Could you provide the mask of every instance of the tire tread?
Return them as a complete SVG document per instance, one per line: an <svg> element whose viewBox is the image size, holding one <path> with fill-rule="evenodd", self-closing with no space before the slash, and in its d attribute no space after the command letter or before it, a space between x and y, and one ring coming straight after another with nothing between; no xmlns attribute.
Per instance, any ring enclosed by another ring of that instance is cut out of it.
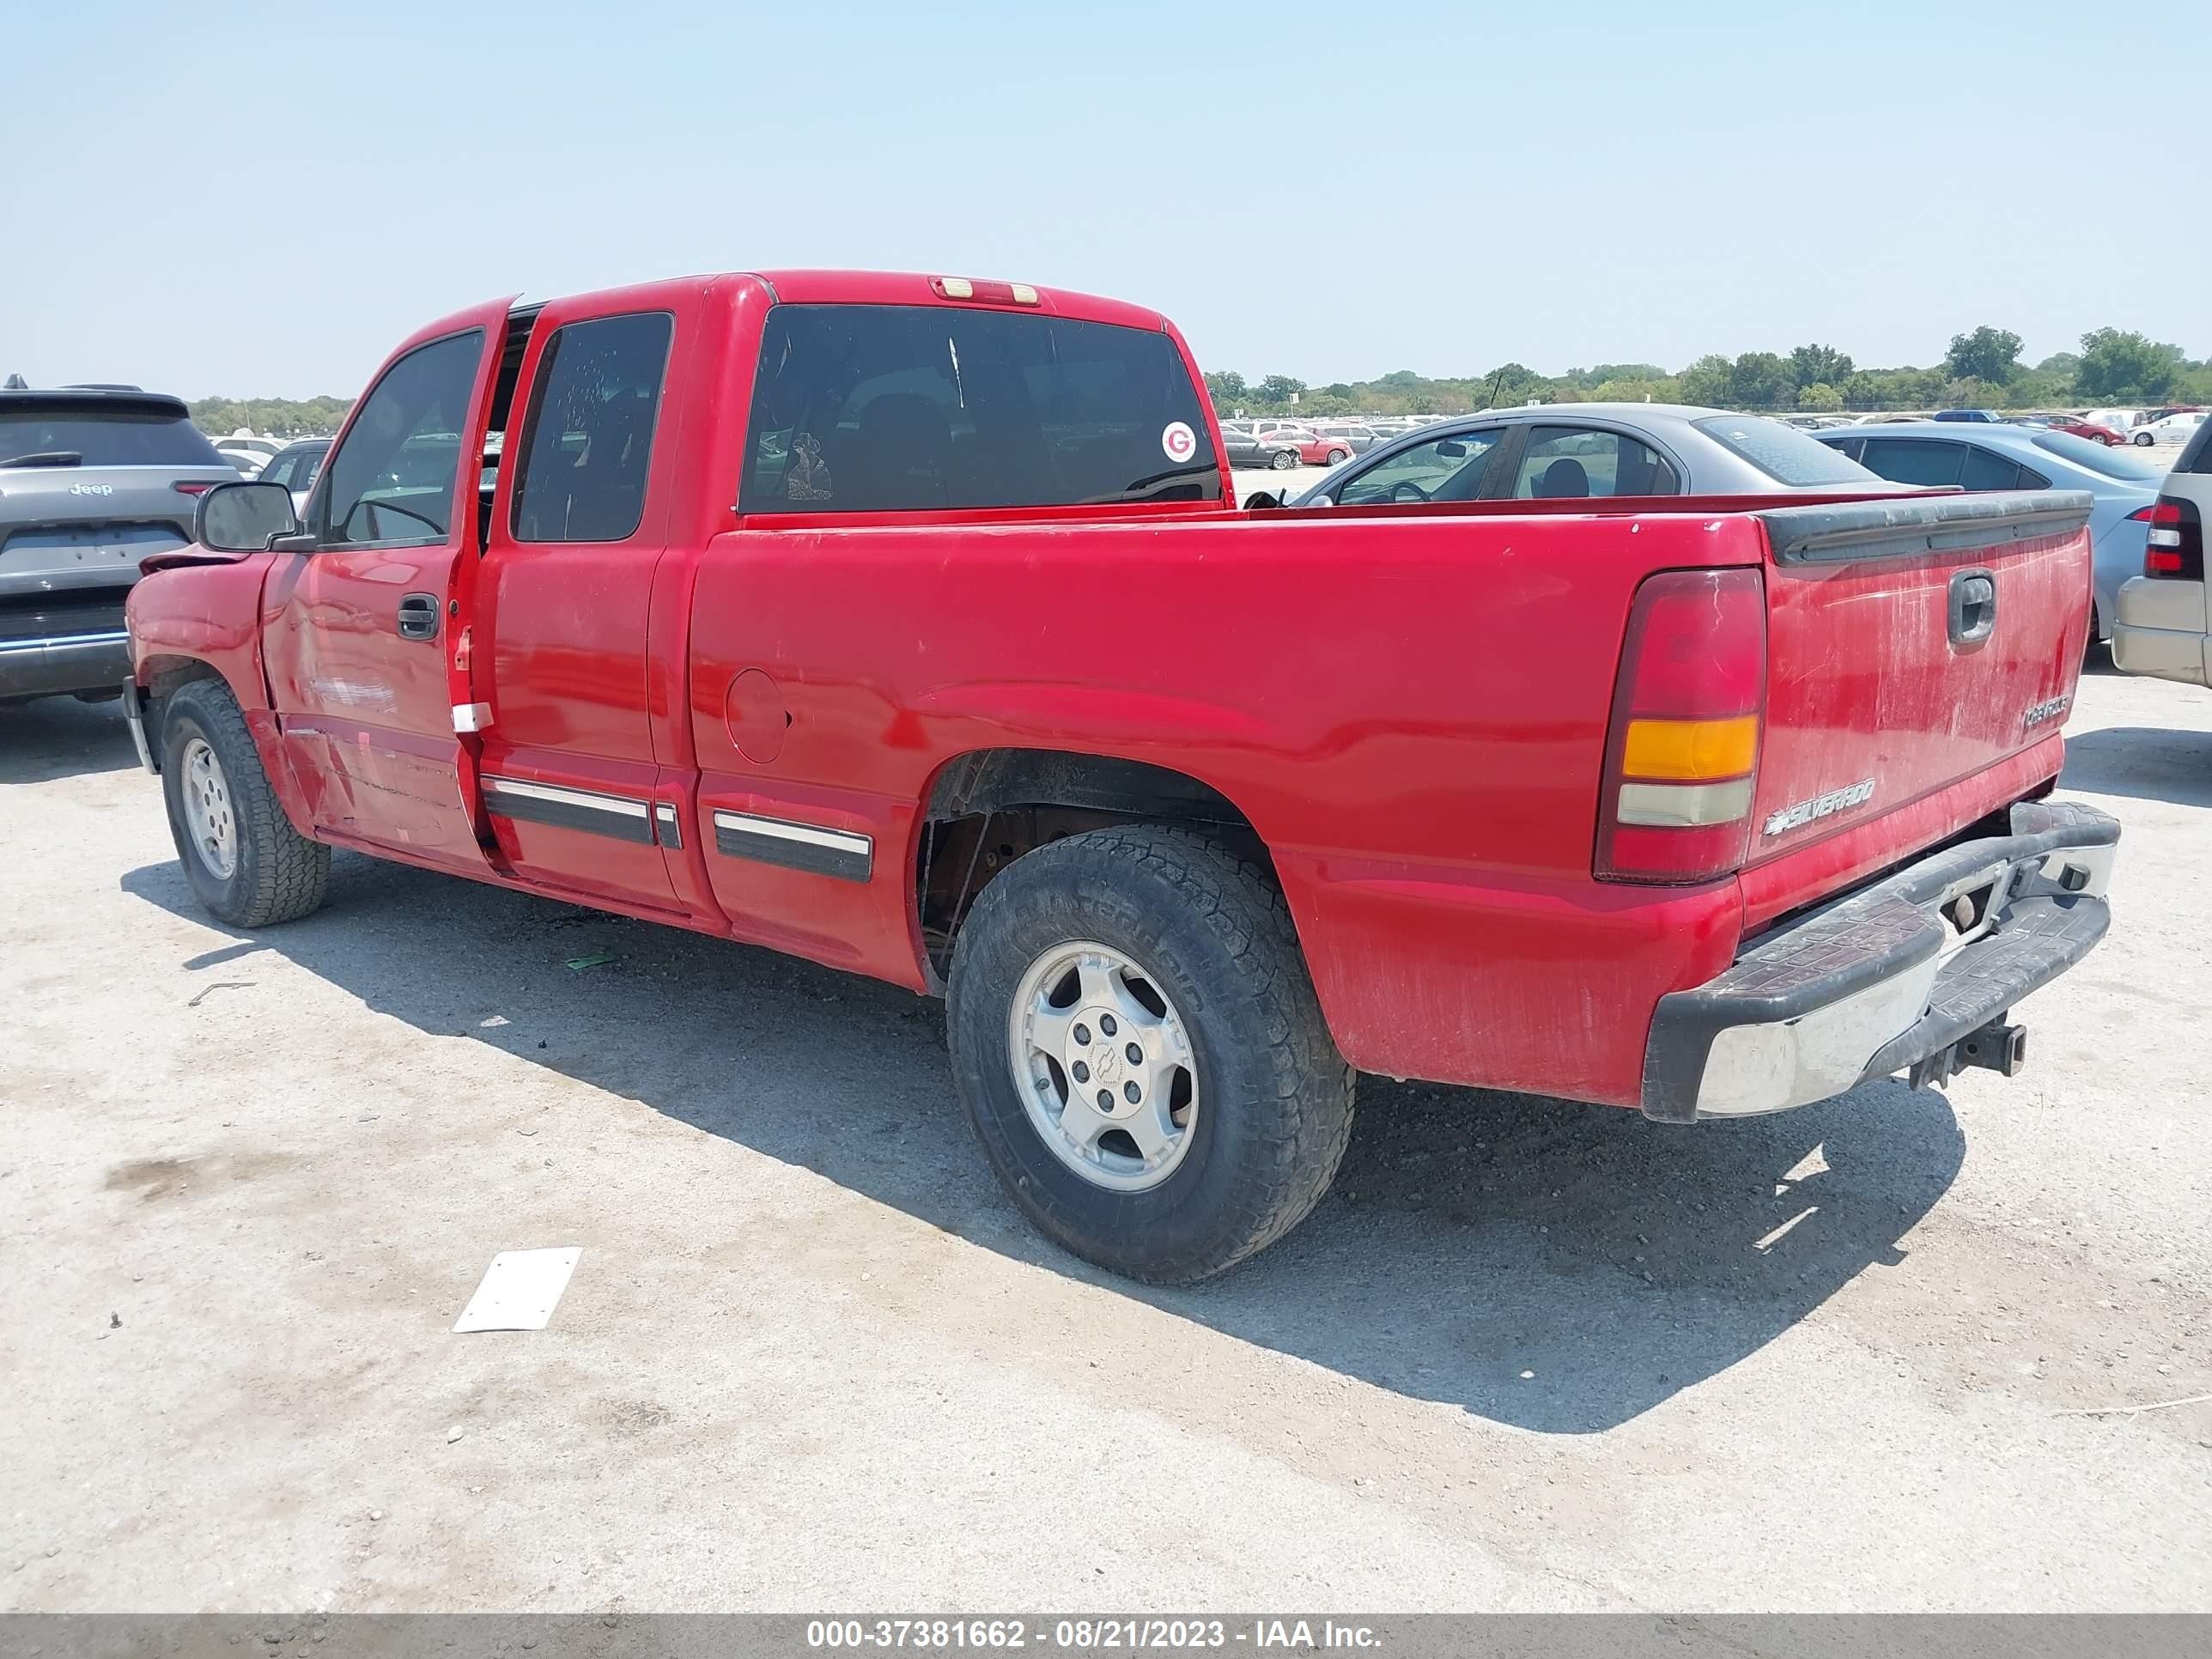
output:
<svg viewBox="0 0 2212 1659"><path fill-rule="evenodd" d="M319 908L325 897L331 862L331 848L299 835L279 805L235 696L218 680L190 681L170 697L164 714L164 744L167 720L184 712L200 725L217 752L233 799L241 838L238 875L251 875L251 885L234 891L219 915L233 926L252 928L301 919ZM189 861L195 854L179 842L179 857Z"/></svg>

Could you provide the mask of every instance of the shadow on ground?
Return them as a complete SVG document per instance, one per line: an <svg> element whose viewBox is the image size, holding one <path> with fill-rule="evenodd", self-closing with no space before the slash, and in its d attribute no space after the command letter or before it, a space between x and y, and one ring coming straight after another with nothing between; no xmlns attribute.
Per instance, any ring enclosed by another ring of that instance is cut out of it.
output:
<svg viewBox="0 0 2212 1659"><path fill-rule="evenodd" d="M2129 727L2103 727L2068 733L2061 787L2094 793L2155 800L2194 806L2212 805L2212 732L2183 729Z"/></svg>
<svg viewBox="0 0 2212 1659"><path fill-rule="evenodd" d="M119 698L88 705L68 696L0 705L0 787L44 782L64 777L87 775L136 767L138 762Z"/></svg>
<svg viewBox="0 0 2212 1659"><path fill-rule="evenodd" d="M341 853L327 908L317 916L209 951L183 964L219 980L264 947L428 1033L480 1040L824 1177L1002 1254L1115 1290L1224 1333L1389 1389L1537 1431L1606 1430L1729 1366L1787 1330L1860 1272L1899 1261L1897 1241L1948 1188L1961 1162L1962 1139L1944 1099L1883 1083L1826 1104L1763 1119L1686 1129L1655 1127L1630 1112L1497 1093L1364 1079L1358 1126L1335 1190L1303 1228L1234 1273L1202 1287L1163 1291L1130 1285L1066 1256L1030 1232L1000 1195L974 1145L951 1085L939 1004L761 951ZM133 870L121 885L146 902L204 922L173 863ZM579 973L564 963L605 951L617 960Z"/></svg>

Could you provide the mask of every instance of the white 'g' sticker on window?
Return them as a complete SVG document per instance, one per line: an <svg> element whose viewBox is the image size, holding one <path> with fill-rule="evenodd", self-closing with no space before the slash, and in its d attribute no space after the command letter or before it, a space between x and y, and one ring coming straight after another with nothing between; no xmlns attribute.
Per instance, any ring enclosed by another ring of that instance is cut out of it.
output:
<svg viewBox="0 0 2212 1659"><path fill-rule="evenodd" d="M1178 421L1170 423L1164 428L1161 437L1162 448L1170 460L1179 465L1188 462L1194 453L1196 444L1195 433L1190 425Z"/></svg>

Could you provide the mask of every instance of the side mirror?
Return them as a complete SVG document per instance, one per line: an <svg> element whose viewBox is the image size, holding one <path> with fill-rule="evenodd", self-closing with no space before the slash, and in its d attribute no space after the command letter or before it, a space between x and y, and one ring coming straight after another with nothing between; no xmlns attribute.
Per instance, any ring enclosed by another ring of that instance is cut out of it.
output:
<svg viewBox="0 0 2212 1659"><path fill-rule="evenodd" d="M276 538L297 534L301 528L290 491L280 483L243 481L219 484L199 495L194 514L193 533L195 541L212 550L238 552L264 551Z"/></svg>
<svg viewBox="0 0 2212 1659"><path fill-rule="evenodd" d="M1279 495L1262 490L1254 492L1245 499L1243 504L1244 510L1254 511L1280 508L1285 504Z"/></svg>

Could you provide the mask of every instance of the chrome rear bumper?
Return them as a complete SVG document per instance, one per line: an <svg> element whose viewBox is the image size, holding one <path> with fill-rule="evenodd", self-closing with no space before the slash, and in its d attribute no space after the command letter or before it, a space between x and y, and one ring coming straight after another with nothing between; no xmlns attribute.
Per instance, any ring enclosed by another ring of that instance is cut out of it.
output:
<svg viewBox="0 0 2212 1659"><path fill-rule="evenodd" d="M1662 998L1648 1042L1642 1108L1648 1117L1676 1123L1771 1112L1830 1097L1867 1079L1918 1067L1948 1074L1945 1058L2087 953L2110 926L2105 895L2120 831L2116 820L2086 805L2022 802L2011 809L2011 835L1955 844L1753 942L1729 970L1707 985Z"/></svg>

